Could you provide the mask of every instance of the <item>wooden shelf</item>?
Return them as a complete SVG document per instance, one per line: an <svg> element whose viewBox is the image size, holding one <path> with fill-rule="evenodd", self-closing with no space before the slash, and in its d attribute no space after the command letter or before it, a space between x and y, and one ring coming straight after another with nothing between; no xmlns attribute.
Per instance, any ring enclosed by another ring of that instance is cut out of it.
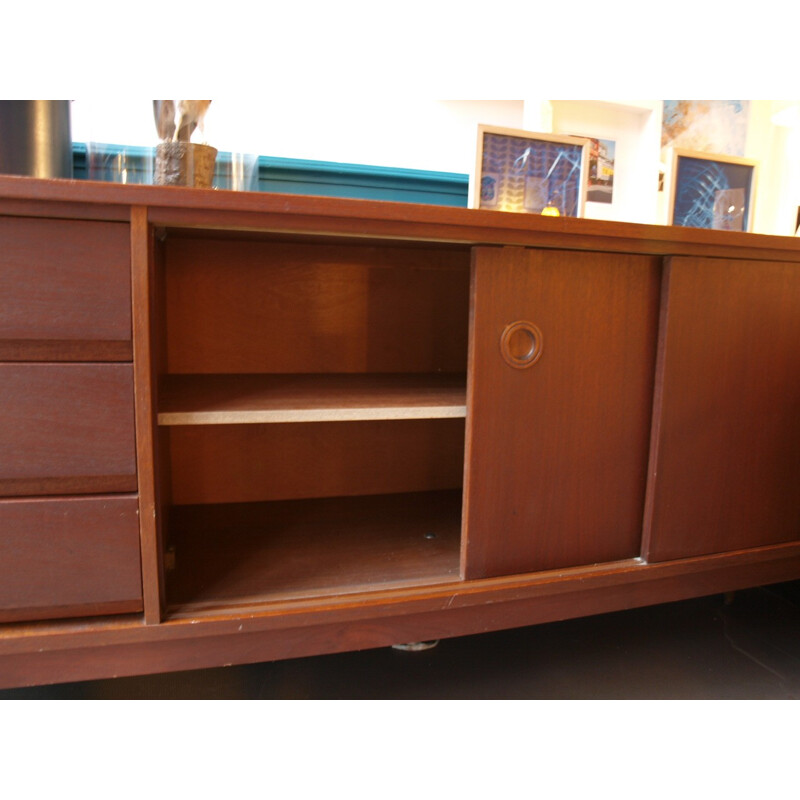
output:
<svg viewBox="0 0 800 800"><path fill-rule="evenodd" d="M375 590L408 585L432 584L459 580L461 490L452 491L239 504L176 506L170 510L170 540L175 549L175 569L167 575L167 596L173 614L200 609Z"/></svg>
<svg viewBox="0 0 800 800"><path fill-rule="evenodd" d="M377 420L456 418L466 416L466 380L463 374L436 373L432 374L322 374L264 375L169 375L164 379L157 422L163 426Z"/></svg>

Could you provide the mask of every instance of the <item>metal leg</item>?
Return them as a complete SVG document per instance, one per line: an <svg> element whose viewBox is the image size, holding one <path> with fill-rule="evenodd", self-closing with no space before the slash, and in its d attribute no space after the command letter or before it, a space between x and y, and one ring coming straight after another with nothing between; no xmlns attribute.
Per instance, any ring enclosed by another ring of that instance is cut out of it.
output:
<svg viewBox="0 0 800 800"><path fill-rule="evenodd" d="M440 640L430 640L432 641L405 643L392 645L392 649L408 652L418 652L431 649L437 646Z"/></svg>

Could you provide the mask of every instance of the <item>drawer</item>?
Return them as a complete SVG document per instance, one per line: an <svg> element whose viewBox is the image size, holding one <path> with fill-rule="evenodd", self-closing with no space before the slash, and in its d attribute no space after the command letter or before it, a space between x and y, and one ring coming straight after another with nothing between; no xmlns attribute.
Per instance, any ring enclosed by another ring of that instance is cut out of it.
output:
<svg viewBox="0 0 800 800"><path fill-rule="evenodd" d="M0 217L0 361L79 360L91 361L130 360L132 351L130 252L130 228L126 223L27 218Z"/></svg>
<svg viewBox="0 0 800 800"><path fill-rule="evenodd" d="M133 369L131 364L0 364L0 496L22 496L56 494L90 494L137 491L135 449Z"/></svg>
<svg viewBox="0 0 800 800"><path fill-rule="evenodd" d="M138 612L143 608L139 545L138 504L135 496L0 500L0 622Z"/></svg>

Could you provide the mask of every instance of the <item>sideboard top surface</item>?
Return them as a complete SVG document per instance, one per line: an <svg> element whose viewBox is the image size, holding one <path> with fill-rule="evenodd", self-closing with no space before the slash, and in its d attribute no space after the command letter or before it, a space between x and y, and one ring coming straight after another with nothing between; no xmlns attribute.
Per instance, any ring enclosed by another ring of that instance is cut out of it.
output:
<svg viewBox="0 0 800 800"><path fill-rule="evenodd" d="M40 179L17 176L0 176L0 214L24 214L87 218L128 220L133 207L146 208L149 222L158 228L201 229L268 235L330 236L449 243L457 245L511 245L665 255L683 254L796 261L800 258L800 241L792 237L574 218L394 202L252 192L118 184L58 179Z"/></svg>

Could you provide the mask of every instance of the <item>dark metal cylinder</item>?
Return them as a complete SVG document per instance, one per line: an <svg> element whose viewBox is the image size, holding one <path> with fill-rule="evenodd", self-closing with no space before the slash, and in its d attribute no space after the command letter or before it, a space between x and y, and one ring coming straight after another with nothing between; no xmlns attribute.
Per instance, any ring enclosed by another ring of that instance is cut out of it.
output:
<svg viewBox="0 0 800 800"><path fill-rule="evenodd" d="M23 175L45 178L72 178L72 147L70 117L70 100L1 100L0 105L0 173Z"/></svg>

